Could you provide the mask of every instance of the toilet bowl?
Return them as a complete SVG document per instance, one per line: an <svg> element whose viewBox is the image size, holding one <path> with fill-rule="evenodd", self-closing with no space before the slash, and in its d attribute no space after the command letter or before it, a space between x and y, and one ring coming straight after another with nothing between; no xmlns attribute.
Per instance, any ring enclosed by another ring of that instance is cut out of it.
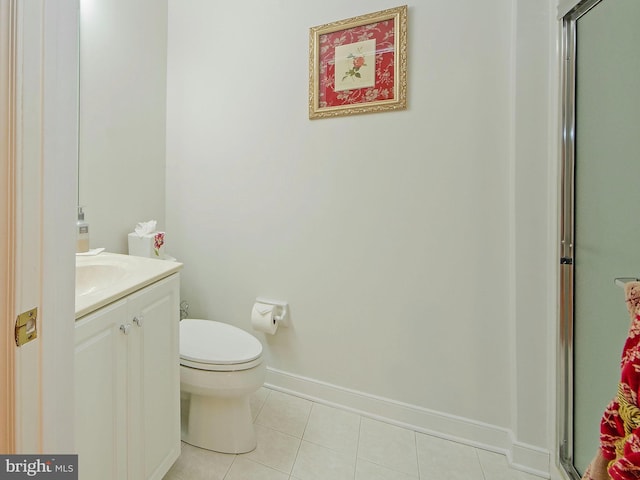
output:
<svg viewBox="0 0 640 480"><path fill-rule="evenodd" d="M250 396L264 384L266 368L262 360L262 346L259 340L250 334L234 326L216 321L197 319L185 319L180 322L180 361L181 417L182 440L187 443L205 449L226 453L246 453L256 448L256 438L250 406Z"/></svg>

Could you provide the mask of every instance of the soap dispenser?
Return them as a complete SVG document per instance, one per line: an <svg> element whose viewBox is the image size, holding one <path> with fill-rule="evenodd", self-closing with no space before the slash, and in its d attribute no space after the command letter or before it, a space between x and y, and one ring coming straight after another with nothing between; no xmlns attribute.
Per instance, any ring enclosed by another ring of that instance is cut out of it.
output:
<svg viewBox="0 0 640 480"><path fill-rule="evenodd" d="M79 206L78 211L76 228L77 242L77 253L84 253L89 251L89 225L85 221L83 207Z"/></svg>

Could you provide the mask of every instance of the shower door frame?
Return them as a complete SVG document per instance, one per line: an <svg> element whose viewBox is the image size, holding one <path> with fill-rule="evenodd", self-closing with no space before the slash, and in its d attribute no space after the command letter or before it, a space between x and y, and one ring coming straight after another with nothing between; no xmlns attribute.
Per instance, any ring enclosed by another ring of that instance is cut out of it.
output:
<svg viewBox="0 0 640 480"><path fill-rule="evenodd" d="M562 18L561 55L562 62L561 69L561 172L560 263L560 307L558 341L558 437L559 441L558 452L560 465L571 480L579 480L581 477L574 465L574 445L573 441L574 419L574 400L573 393L574 371L574 266L575 210L575 160L576 66L577 21L603 0L583 0L565 14Z"/></svg>

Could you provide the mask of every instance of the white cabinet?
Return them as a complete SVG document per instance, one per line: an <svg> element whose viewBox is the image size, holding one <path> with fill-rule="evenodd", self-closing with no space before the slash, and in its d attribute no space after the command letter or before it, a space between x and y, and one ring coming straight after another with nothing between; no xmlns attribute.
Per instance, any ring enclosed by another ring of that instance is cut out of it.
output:
<svg viewBox="0 0 640 480"><path fill-rule="evenodd" d="M120 330L120 326L126 322L126 301L119 301L81 319L76 322L75 373L75 423L76 449L79 455L79 478L89 480L95 472L95 479L127 479L127 345L127 339Z"/></svg>
<svg viewBox="0 0 640 480"><path fill-rule="evenodd" d="M76 445L79 456L79 480L160 480L180 454L179 374L179 273L170 276L83 317L76 321L75 374Z"/></svg>

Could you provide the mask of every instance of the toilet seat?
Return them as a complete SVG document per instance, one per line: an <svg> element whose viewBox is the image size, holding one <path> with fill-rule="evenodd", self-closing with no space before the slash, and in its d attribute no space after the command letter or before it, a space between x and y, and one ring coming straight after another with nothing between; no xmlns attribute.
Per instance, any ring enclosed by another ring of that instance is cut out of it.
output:
<svg viewBox="0 0 640 480"><path fill-rule="evenodd" d="M259 340L247 332L232 325L210 320L194 319L185 319L180 322L180 362L182 366L203 370L216 371L236 371L249 369L261 364L262 360L262 345Z"/></svg>

